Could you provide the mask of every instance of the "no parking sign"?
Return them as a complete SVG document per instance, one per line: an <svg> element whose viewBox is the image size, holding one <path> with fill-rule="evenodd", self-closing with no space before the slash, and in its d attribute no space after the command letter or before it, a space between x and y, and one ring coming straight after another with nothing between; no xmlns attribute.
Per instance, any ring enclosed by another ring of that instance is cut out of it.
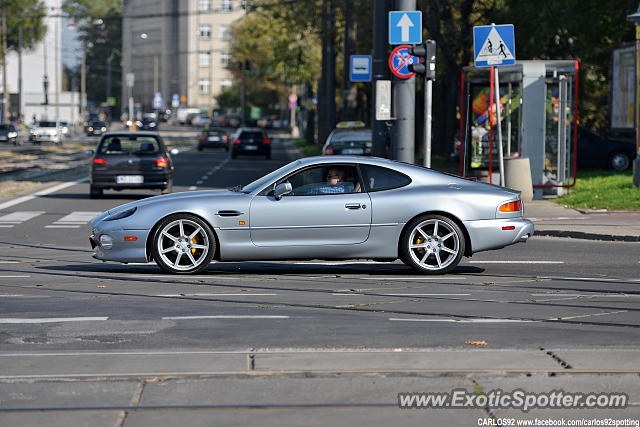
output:
<svg viewBox="0 0 640 427"><path fill-rule="evenodd" d="M389 57L389 67L392 73L399 78L406 79L414 76L416 74L409 70L408 66L410 65L419 63L419 58L411 55L409 52L411 46L407 45L402 45L395 48L391 53Z"/></svg>

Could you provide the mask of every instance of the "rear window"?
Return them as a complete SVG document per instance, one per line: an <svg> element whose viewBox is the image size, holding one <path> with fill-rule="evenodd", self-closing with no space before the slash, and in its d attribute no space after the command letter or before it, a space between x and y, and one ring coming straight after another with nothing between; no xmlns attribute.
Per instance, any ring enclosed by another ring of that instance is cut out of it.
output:
<svg viewBox="0 0 640 427"><path fill-rule="evenodd" d="M370 192L386 190L403 187L411 183L411 179L407 175L388 168L370 165L361 165L361 169L364 175L364 179L367 190Z"/></svg>
<svg viewBox="0 0 640 427"><path fill-rule="evenodd" d="M37 126L40 127L56 127L56 122L50 121L40 121Z"/></svg>
<svg viewBox="0 0 640 427"><path fill-rule="evenodd" d="M342 132L335 132L331 139L332 142L346 142L355 141L372 142L372 135L371 131L344 131Z"/></svg>
<svg viewBox="0 0 640 427"><path fill-rule="evenodd" d="M110 136L103 139L98 149L98 154L156 154L160 153L160 145L158 140L149 136L135 136L131 137L123 136Z"/></svg>
<svg viewBox="0 0 640 427"><path fill-rule="evenodd" d="M251 138L258 139L263 137L262 133L258 131L245 131L240 134L240 138Z"/></svg>

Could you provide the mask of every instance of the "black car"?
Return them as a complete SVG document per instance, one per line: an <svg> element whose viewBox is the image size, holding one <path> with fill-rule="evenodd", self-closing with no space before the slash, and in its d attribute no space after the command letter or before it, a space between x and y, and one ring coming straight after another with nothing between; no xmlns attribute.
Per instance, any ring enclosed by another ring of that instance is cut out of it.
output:
<svg viewBox="0 0 640 427"><path fill-rule="evenodd" d="M0 142L10 142L15 145L19 145L18 136L18 132L14 125L7 123L0 123Z"/></svg>
<svg viewBox="0 0 640 427"><path fill-rule="evenodd" d="M611 139L603 137L583 127L578 127L578 167L603 167L618 171L623 171L629 169L636 156L636 148L633 142L620 139Z"/></svg>
<svg viewBox="0 0 640 427"><path fill-rule="evenodd" d="M91 198L101 197L104 189L158 189L165 193L171 193L173 181L173 163L162 140L156 133L146 132L114 132L103 135L97 146L91 166L90 193Z"/></svg>
<svg viewBox="0 0 640 427"><path fill-rule="evenodd" d="M94 121L90 122L87 128L87 136L99 136L103 134L107 131L107 126L106 122L102 121Z"/></svg>
<svg viewBox="0 0 640 427"><path fill-rule="evenodd" d="M158 123L156 119L154 118L146 117L141 120L136 122L136 125L138 129L143 130L147 130L156 131L158 128Z"/></svg>
<svg viewBox="0 0 640 427"><path fill-rule="evenodd" d="M220 129L208 129L204 130L198 138L198 144L197 148L199 152L206 148L222 148L227 152L229 148L228 136L226 132Z"/></svg>
<svg viewBox="0 0 640 427"><path fill-rule="evenodd" d="M238 155L263 155L267 159L271 159L271 145L270 140L262 129L246 128L239 128L231 139L231 157L236 159Z"/></svg>

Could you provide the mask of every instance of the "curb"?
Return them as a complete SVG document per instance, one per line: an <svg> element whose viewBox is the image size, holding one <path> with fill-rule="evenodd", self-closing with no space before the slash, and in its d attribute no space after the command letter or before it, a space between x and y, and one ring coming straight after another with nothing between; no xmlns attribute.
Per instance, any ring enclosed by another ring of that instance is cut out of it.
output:
<svg viewBox="0 0 640 427"><path fill-rule="evenodd" d="M640 242L640 236L628 235L612 235L591 233L575 231L540 230L535 230L534 236L542 236L553 237L570 238L587 240L608 241Z"/></svg>

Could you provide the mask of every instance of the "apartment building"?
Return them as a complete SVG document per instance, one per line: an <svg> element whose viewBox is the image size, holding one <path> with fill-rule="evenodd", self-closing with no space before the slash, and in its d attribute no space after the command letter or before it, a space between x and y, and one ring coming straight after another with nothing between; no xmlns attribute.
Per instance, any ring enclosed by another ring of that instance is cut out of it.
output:
<svg viewBox="0 0 640 427"><path fill-rule="evenodd" d="M130 88L123 83L123 101L131 95L141 111L152 111L155 94L159 92L169 107L176 94L182 107L194 107L209 111L216 107L215 97L223 88L231 85L231 74L228 69L231 60L230 49L230 29L233 22L244 15L240 0L124 0L123 38L123 77L133 73L134 86Z"/></svg>

